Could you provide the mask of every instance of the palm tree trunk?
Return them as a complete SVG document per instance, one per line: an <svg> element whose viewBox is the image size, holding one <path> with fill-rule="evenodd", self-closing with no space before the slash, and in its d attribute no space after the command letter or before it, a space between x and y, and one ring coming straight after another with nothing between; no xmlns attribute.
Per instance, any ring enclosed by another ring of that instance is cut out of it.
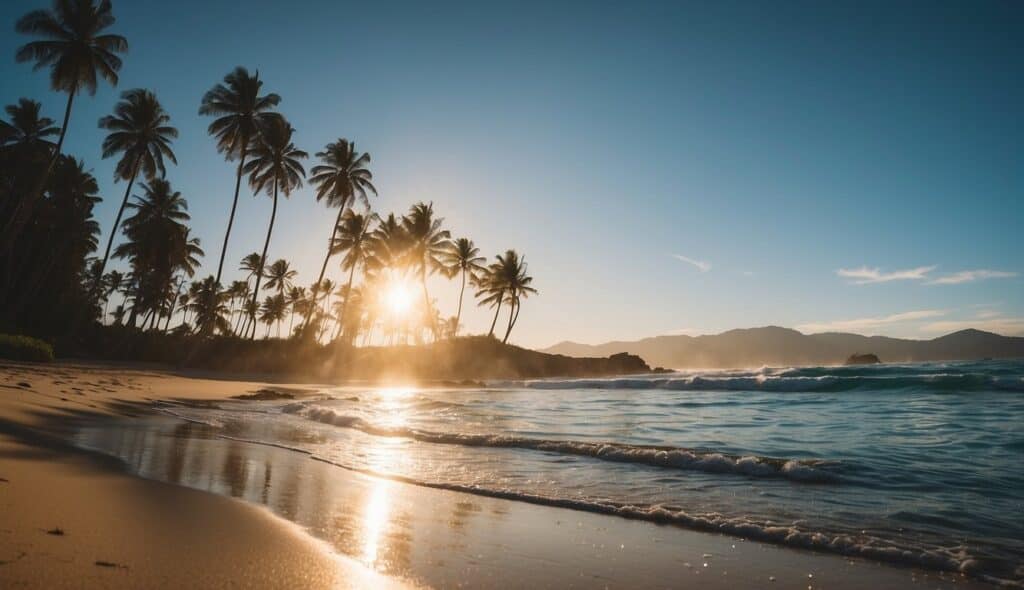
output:
<svg viewBox="0 0 1024 590"><path fill-rule="evenodd" d="M129 180L124 196L109 237L104 256L93 286L90 292L90 296L95 293L99 287L106 265L108 261L112 245L129 198L131 189L136 178L138 171L141 157L137 157L132 170L132 174Z"/></svg>
<svg viewBox="0 0 1024 590"><path fill-rule="evenodd" d="M35 205L41 198L52 170L61 153L62 147L67 131L74 98L78 88L73 88L69 93L62 126L58 141L50 158L46 168L28 199L23 200L16 206L2 232L4 240L0 251L10 252L14 245L18 236L30 217Z"/></svg>
<svg viewBox="0 0 1024 590"><path fill-rule="evenodd" d="M315 303L316 297L316 293L319 288L325 274L329 260L332 255L333 244L342 215L346 207L347 201L340 208L333 228L326 255L318 278L313 288L312 298ZM309 321L313 314L313 306L311 306L301 326L302 331L304 332Z"/></svg>
<svg viewBox="0 0 1024 590"><path fill-rule="evenodd" d="M354 273L356 266L355 262L350 269L350 273L347 284L345 300L343 302L339 321L338 334L340 335L344 328L347 309L347 305L352 296L351 290L354 277Z"/></svg>
<svg viewBox="0 0 1024 590"><path fill-rule="evenodd" d="M466 271L464 268L462 271L462 278L460 294L454 330L452 337L455 338L458 334L461 316L462 307L466 281Z"/></svg>
<svg viewBox="0 0 1024 590"><path fill-rule="evenodd" d="M509 313L509 320L506 332L502 342L506 344L511 332L513 324L514 316L517 306L517 299L513 296Z"/></svg>
<svg viewBox="0 0 1024 590"><path fill-rule="evenodd" d="M421 282L425 305L424 312L429 319L430 328L436 341L438 337L438 332L434 314L432 309L426 284L426 279L425 264L421 267L420 274Z"/></svg>
<svg viewBox="0 0 1024 590"><path fill-rule="evenodd" d="M495 314L492 323L488 336L493 336L496 324L503 300L503 292L499 299Z"/></svg>
<svg viewBox="0 0 1024 590"><path fill-rule="evenodd" d="M253 295L253 304L255 305L258 299L260 284L264 269L268 249L275 219L276 213L278 194L278 181L275 176L273 198L272 213L264 246L260 261L259 271L256 277L256 284ZM251 339L255 341L255 324Z"/></svg>
<svg viewBox="0 0 1024 590"><path fill-rule="evenodd" d="M216 278L216 282L219 287L222 274L223 265L235 214L240 190L240 184L243 173L243 169L247 154L247 137L243 137L242 141L240 161L238 167L236 177L236 184L234 192L233 202L225 235L218 267Z"/></svg>

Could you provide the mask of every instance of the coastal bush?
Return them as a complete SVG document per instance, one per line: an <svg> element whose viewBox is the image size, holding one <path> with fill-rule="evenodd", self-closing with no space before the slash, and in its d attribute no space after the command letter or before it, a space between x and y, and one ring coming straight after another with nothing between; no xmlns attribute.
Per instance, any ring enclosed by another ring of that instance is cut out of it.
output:
<svg viewBox="0 0 1024 590"><path fill-rule="evenodd" d="M0 334L0 358L23 361L40 362L50 362L54 360L53 348L45 342L35 338L19 335Z"/></svg>

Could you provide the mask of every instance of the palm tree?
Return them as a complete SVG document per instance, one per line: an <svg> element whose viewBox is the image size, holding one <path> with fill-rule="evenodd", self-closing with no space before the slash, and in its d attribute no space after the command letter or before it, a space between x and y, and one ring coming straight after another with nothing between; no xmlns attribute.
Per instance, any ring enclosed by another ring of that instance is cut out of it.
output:
<svg viewBox="0 0 1024 590"><path fill-rule="evenodd" d="M230 161L239 158L233 200L215 280L220 283L224 261L238 201L241 181L250 147L257 140L260 128L270 117L278 115L269 112L281 102L277 94L258 95L263 83L259 79L259 71L252 75L243 67L237 67L226 75L223 82L210 89L204 96L198 114L218 117L208 126L208 133L217 140L217 149Z"/></svg>
<svg viewBox="0 0 1024 590"><path fill-rule="evenodd" d="M226 302L226 293L220 290L214 276L209 276L203 280L192 284L195 288L190 305L196 327L195 332L201 335L211 335L218 331L226 335L230 330L230 325L226 317L229 312Z"/></svg>
<svg viewBox="0 0 1024 590"><path fill-rule="evenodd" d="M115 54L127 51L128 45L123 36L101 33L115 23L109 0L101 0L97 6L92 0L55 0L52 10L32 10L18 20L15 27L18 33L40 37L20 47L15 56L18 63L33 61L35 71L49 66L51 90L68 93L64 117L59 136L47 166L35 189L10 218L1 233L6 241L0 245L0 250L5 250L17 238L42 195L47 180L60 154L67 131L74 99L82 88L94 96L98 76L116 87L122 62Z"/></svg>
<svg viewBox="0 0 1024 590"><path fill-rule="evenodd" d="M253 149L254 159L246 165L245 172L250 174L250 183L255 193L265 192L273 197L272 211L259 268L260 272L256 276L256 286L253 292L253 302L257 300L260 285L277 209L278 191L283 192L287 198L293 190L302 186L305 171L299 160L309 157L307 153L299 149L292 143L293 127L282 117L272 117L261 128L261 140ZM252 339L256 339L254 329Z"/></svg>
<svg viewBox="0 0 1024 590"><path fill-rule="evenodd" d="M352 294L352 285L356 268L363 263L368 254L368 249L370 241L370 225L376 218L375 214L365 215L357 214L349 209L342 217L336 230L336 236L332 238L331 253L344 253L345 255L342 261L342 269L350 271L347 283L345 302L342 306L339 321L340 326L345 326L345 311L347 307L348 294Z"/></svg>
<svg viewBox="0 0 1024 590"><path fill-rule="evenodd" d="M293 280L298 273L294 270L290 268L290 263L284 259L279 259L266 268L267 283L264 288L267 289L276 289L278 293L283 295L285 291L289 290L293 284Z"/></svg>
<svg viewBox="0 0 1024 590"><path fill-rule="evenodd" d="M424 300L424 310L435 336L439 332L430 312L431 302L426 285L427 276L445 268L440 257L450 246L450 231L442 229L443 218L434 218L433 205L420 202L413 205L407 215L402 218L402 225L408 240L406 255L410 265L419 274Z"/></svg>
<svg viewBox="0 0 1024 590"><path fill-rule="evenodd" d="M122 288L125 282L125 278L124 274L116 270L114 270L106 274L103 281L104 285L104 298L105 298L103 319L105 322L108 312L107 312L111 296Z"/></svg>
<svg viewBox="0 0 1024 590"><path fill-rule="evenodd" d="M54 147L54 143L48 138L60 134L60 129L52 125L54 121L50 118L41 116L41 104L37 101L25 98L20 98L18 104L5 106L5 110L11 122L0 121L0 145L16 146L33 150L44 148L47 152Z"/></svg>
<svg viewBox="0 0 1024 590"><path fill-rule="evenodd" d="M286 295L286 299L290 312L289 335L290 337L293 333L294 320L296 313L304 317L303 315L305 308L308 304L307 293L306 288L301 286L292 286L288 291Z"/></svg>
<svg viewBox="0 0 1024 590"><path fill-rule="evenodd" d="M279 295L267 296L262 305L260 320L268 325L266 336L269 339L270 328L275 322L278 324L277 337L280 337L280 323L283 319L286 312L287 306L286 301L283 295Z"/></svg>
<svg viewBox="0 0 1024 590"><path fill-rule="evenodd" d="M453 242L450 249L442 253L441 258L449 278L461 273L461 286L457 313L454 319L454 328L451 332L453 336L457 335L460 322L463 299L467 277L474 278L485 269L483 264L487 259L479 255L479 249L475 247L473 241L467 238L460 238Z"/></svg>
<svg viewBox="0 0 1024 590"><path fill-rule="evenodd" d="M177 164L176 158L170 146L171 139L178 137L178 130L168 125L170 118L152 91L141 89L132 89L122 94L113 114L100 119L99 127L110 131L103 143L103 159L120 153L121 157L116 166L114 179L128 181L123 200L110 233L104 256L99 267L101 275L105 268L116 233L128 201L132 186L140 170L148 181L152 181L158 177L162 178L167 174L164 162L165 157Z"/></svg>
<svg viewBox="0 0 1024 590"><path fill-rule="evenodd" d="M322 281L330 258L333 252L333 245L345 211L350 209L358 197L368 211L370 207L367 192L378 194L372 182L372 174L366 167L372 159L368 153L358 154L354 143L341 138L335 142L327 144L325 150L315 154L323 162L312 168L310 182L317 187L316 195L317 201L324 200L329 208L338 208L338 212L328 245L327 253L315 286Z"/></svg>
<svg viewBox="0 0 1024 590"><path fill-rule="evenodd" d="M501 265L497 263L493 263L477 276L475 283L476 291L475 296L479 299L478 306L487 305L496 309L488 335L493 336L501 306L505 299L507 288L500 273ZM497 258L501 260L500 254Z"/></svg>
<svg viewBox="0 0 1024 590"><path fill-rule="evenodd" d="M503 343L506 343L517 320L522 299L538 292L531 286L533 279L527 273L527 266L524 258L520 257L515 250L507 250L504 256L498 256L498 261L495 266L497 277L497 283L502 286L507 301L510 305L509 320Z"/></svg>
<svg viewBox="0 0 1024 590"><path fill-rule="evenodd" d="M134 213L124 222L124 234L127 240L116 249L114 255L119 258L128 258L137 279L135 286L135 313L146 310L154 318L160 313L168 300L173 286L174 275L180 271L192 277L203 253L197 238L190 237L190 229L185 225L190 218L187 212L187 203L181 193L173 190L168 181L157 178L142 186L143 194L127 205Z"/></svg>

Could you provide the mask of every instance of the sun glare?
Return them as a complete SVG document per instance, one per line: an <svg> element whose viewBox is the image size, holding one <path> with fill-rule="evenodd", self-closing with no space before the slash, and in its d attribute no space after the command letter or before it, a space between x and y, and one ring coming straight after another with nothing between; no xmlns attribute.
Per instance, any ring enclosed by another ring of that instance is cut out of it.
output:
<svg viewBox="0 0 1024 590"><path fill-rule="evenodd" d="M395 316L403 316L407 314L412 305L413 293L407 284L395 281L389 286L386 297L388 307L391 313Z"/></svg>

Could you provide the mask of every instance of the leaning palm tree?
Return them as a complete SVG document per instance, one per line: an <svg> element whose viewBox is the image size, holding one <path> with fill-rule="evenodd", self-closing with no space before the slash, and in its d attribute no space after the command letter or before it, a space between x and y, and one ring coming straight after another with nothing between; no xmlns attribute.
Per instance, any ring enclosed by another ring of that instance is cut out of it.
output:
<svg viewBox="0 0 1024 590"><path fill-rule="evenodd" d="M284 193L287 198L294 189L302 186L305 171L300 161L309 155L292 144L293 127L282 117L272 117L261 128L260 141L253 148L254 159L246 165L245 170L250 176L250 183L255 193L265 192L273 197L272 212L256 279L256 284L253 294L253 302L257 301L260 285L276 214L279 191ZM255 325L251 337L255 340Z"/></svg>
<svg viewBox="0 0 1024 590"><path fill-rule="evenodd" d="M358 154L354 143L342 138L327 145L325 150L315 154L323 162L312 168L310 182L317 187L316 196L317 201L324 200L328 208L338 208L338 213L331 234L326 255L316 285L323 280L330 257L334 251L333 246L344 213L351 208L357 198L369 209L368 193L378 194L372 182L372 173L366 168L371 159L368 153Z"/></svg>
<svg viewBox="0 0 1024 590"><path fill-rule="evenodd" d="M156 97L150 90L135 89L123 92L121 101L115 106L114 114L100 119L99 127L110 131L103 143L103 159L120 153L121 157L115 168L115 180L124 180L128 182L124 197L110 232L104 256L99 268L101 274L109 258L111 248L128 201L132 186L139 172L149 181L166 176L164 157L176 164L176 158L170 146L171 140L179 135L177 129L168 125L170 118Z"/></svg>
<svg viewBox="0 0 1024 590"><path fill-rule="evenodd" d="M29 218L35 205L41 198L47 179L61 151L66 134L75 96L81 89L95 95L98 76L116 87L122 62L115 54L126 52L128 45L123 36L101 33L115 22L109 0L101 0L97 6L93 0L55 0L52 10L32 10L18 20L15 27L17 32L41 38L21 46L16 53L16 59L19 63L35 61L34 70L50 67L50 89L68 94L62 127L47 167L31 195L8 221L0 233L6 241L0 245L1 250L13 243Z"/></svg>
<svg viewBox="0 0 1024 590"><path fill-rule="evenodd" d="M507 286L503 279L500 263L496 262L491 264L479 274L474 282L476 289L475 295L479 300L477 304L481 306L485 305L496 308L488 336L493 336L499 314L507 292ZM500 254L497 259L501 260Z"/></svg>
<svg viewBox="0 0 1024 590"><path fill-rule="evenodd" d="M297 313L302 317L305 309L309 302L307 295L306 288L301 286L292 286L288 291L286 295L286 300L290 312L289 331L289 336L293 335L294 318Z"/></svg>
<svg viewBox="0 0 1024 590"><path fill-rule="evenodd" d="M527 266L524 258L518 256L514 250L506 252L506 258L503 272L508 289L508 298L510 306L508 326L502 343L506 343L517 321L521 305L521 300L526 298L531 294L537 294L536 289L532 287L533 278L527 274Z"/></svg>
<svg viewBox="0 0 1024 590"><path fill-rule="evenodd" d="M402 225L408 241L408 246L405 254L409 264L419 275L424 299L424 311L436 338L438 332L437 326L433 319L433 314L429 312L432 307L426 284L427 276L445 268L440 257L450 246L450 231L442 229L443 218L434 218L433 205L420 202L413 205L407 215L402 218Z"/></svg>
<svg viewBox="0 0 1024 590"><path fill-rule="evenodd" d="M277 115L269 111L280 103L280 96L272 93L263 96L259 94L263 83L259 79L259 71L252 75L244 67L237 67L224 77L224 81L211 88L204 96L198 114L218 117L208 126L208 133L217 140L217 149L230 161L237 158L239 162L236 173L236 182L232 204L215 281L220 282L224 260L238 201L240 186L250 148L256 142L261 125L269 118Z"/></svg>
<svg viewBox="0 0 1024 590"><path fill-rule="evenodd" d="M365 215L354 213L350 210L345 213L336 229L336 235L332 241L331 253L344 253L342 268L349 271L349 275L345 292L346 296L345 301L340 310L339 325L344 327L346 323L345 312L348 306L348 295L352 293L352 285L356 269L363 263L367 256L370 242L370 226L376 218L375 214Z"/></svg>
<svg viewBox="0 0 1024 590"><path fill-rule="evenodd" d="M463 299L467 278L473 279L484 270L483 264L487 259L479 255L479 249L475 247L473 241L467 238L460 238L452 242L450 249L442 253L441 260L445 267L446 273L451 277L461 273L461 286L457 313L454 319L454 328L450 331L453 337L457 335L460 322L463 303Z"/></svg>

